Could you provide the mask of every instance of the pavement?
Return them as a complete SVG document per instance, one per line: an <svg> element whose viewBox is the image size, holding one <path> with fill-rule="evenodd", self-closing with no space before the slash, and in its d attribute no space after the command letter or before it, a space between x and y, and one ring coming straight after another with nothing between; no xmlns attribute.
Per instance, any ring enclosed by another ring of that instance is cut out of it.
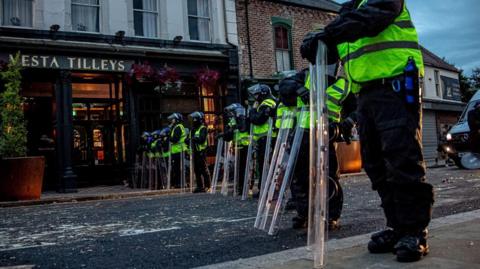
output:
<svg viewBox="0 0 480 269"><path fill-rule="evenodd" d="M339 269L348 268L379 268L383 269L394 268L434 268L438 269L469 268L480 268L480 210L476 210L431 220L430 233L428 242L430 246L430 253L419 262L411 263L398 263L393 254L369 254L365 247L372 233L335 240L331 240L327 242L326 264L325 268ZM197 267L203 269L235 269L239 268L252 269L308 269L313 268L312 252L305 247L298 248L265 255L202 267Z"/></svg>
<svg viewBox="0 0 480 269"><path fill-rule="evenodd" d="M121 185L116 185L114 186L98 186L86 188L81 188L77 189L77 192L69 193L61 193L53 191L49 191L43 192L40 199L36 200L28 200L16 201L0 202L0 208L5 207L12 207L25 206L49 204L64 203L90 201L101 200L120 199L137 197L148 196L152 196L174 194L180 193L183 191L179 189L161 190L135 189Z"/></svg>

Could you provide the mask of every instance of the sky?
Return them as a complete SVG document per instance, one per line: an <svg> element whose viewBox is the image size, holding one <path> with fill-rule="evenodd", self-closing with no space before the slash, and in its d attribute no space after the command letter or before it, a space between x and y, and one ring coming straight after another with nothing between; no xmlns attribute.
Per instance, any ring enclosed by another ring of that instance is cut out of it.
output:
<svg viewBox="0 0 480 269"><path fill-rule="evenodd" d="M420 43L426 48L442 58L444 57L449 63L453 63L458 68L464 70L465 74L470 75L473 68L480 67L480 0L406 0L408 8L412 16L419 35ZM346 0L336 0L340 3L346 2Z"/></svg>

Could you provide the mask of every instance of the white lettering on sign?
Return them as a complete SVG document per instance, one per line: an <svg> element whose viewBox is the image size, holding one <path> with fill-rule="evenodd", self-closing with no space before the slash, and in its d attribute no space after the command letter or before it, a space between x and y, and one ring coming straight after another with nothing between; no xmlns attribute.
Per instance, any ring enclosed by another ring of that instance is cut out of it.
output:
<svg viewBox="0 0 480 269"><path fill-rule="evenodd" d="M45 68L54 69L80 70L101 71L105 71L124 72L126 63L124 60L119 60L83 57L52 56L40 55L32 55L24 54L20 56L20 62L23 67ZM10 54L9 57L11 61L14 57L14 55Z"/></svg>

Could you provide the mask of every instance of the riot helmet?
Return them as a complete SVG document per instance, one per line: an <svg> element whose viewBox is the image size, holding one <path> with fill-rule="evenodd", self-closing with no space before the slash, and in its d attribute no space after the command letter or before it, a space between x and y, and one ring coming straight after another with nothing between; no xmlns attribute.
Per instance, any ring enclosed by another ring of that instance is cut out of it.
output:
<svg viewBox="0 0 480 269"><path fill-rule="evenodd" d="M282 103L287 106L295 106L296 104L297 90L303 86L301 83L297 81L293 78L286 78L281 81L279 85L279 98Z"/></svg>
<svg viewBox="0 0 480 269"><path fill-rule="evenodd" d="M195 111L188 116L191 121L193 125L193 126L197 127L204 122L205 118L205 116L203 112Z"/></svg>
<svg viewBox="0 0 480 269"><path fill-rule="evenodd" d="M156 131L152 132L152 139L155 140L159 139L160 138L161 130L154 130Z"/></svg>
<svg viewBox="0 0 480 269"><path fill-rule="evenodd" d="M268 97L271 96L271 90L269 86L265 84L256 84L248 88L248 91L249 95L254 97L256 101L262 101Z"/></svg>
<svg viewBox="0 0 480 269"><path fill-rule="evenodd" d="M141 136L141 140L143 144L147 144L151 142L151 138L152 138L150 133L145 131L146 132L143 132Z"/></svg>
<svg viewBox="0 0 480 269"><path fill-rule="evenodd" d="M178 113L171 113L173 114L169 115L167 119L170 124L170 125L174 126L173 125L183 122L183 118L182 114Z"/></svg>
<svg viewBox="0 0 480 269"><path fill-rule="evenodd" d="M160 136L161 138L168 137L169 137L171 130L171 128L167 126L168 127L164 127L160 132Z"/></svg>

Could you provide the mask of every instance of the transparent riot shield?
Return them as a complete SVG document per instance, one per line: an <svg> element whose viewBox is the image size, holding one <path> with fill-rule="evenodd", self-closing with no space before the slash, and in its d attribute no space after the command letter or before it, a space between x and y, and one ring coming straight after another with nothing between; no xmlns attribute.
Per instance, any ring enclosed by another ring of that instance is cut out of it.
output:
<svg viewBox="0 0 480 269"><path fill-rule="evenodd" d="M169 141L169 153L167 167L167 189L170 190L171 188L171 181L172 167L171 144Z"/></svg>
<svg viewBox="0 0 480 269"><path fill-rule="evenodd" d="M260 179L262 183L265 182L269 168L270 163L271 151L271 145L273 129L273 119L270 117L268 120L268 129L266 145L265 149L264 160L262 168L262 175L261 179ZM264 186L266 185L262 184L261 186L260 195L261 196L265 189Z"/></svg>
<svg viewBox="0 0 480 269"><path fill-rule="evenodd" d="M153 189L153 185L154 173L154 158L150 156L148 159L148 180L146 188L149 189Z"/></svg>
<svg viewBox="0 0 480 269"><path fill-rule="evenodd" d="M237 189L238 191L239 179L239 171L240 167L239 158L239 150L238 139L239 131L237 130L235 130L234 135L235 139L234 140L234 147L233 152L234 150L234 156L233 160L235 161L233 162L234 168L234 173L233 192L233 197L236 197L238 194Z"/></svg>
<svg viewBox="0 0 480 269"><path fill-rule="evenodd" d="M180 183L181 191L183 194L186 190L186 169L185 164L186 166L185 157L185 152L183 149L180 153Z"/></svg>
<svg viewBox="0 0 480 269"><path fill-rule="evenodd" d="M159 157L155 157L153 160L153 169L155 173L153 188L154 190L158 190L158 188L160 177L160 159Z"/></svg>
<svg viewBox="0 0 480 269"><path fill-rule="evenodd" d="M223 166L224 166L223 174L223 178L221 190L221 194L225 196L229 195L228 194L228 186L230 174L230 165L231 157L232 141L228 142L225 148L225 152L224 155L225 157Z"/></svg>
<svg viewBox="0 0 480 269"><path fill-rule="evenodd" d="M189 159L189 168L190 186L190 192L192 192L193 194L194 189L193 184L194 186L194 176L195 178L194 169L194 152L192 140L192 134L190 134L189 145L190 152Z"/></svg>
<svg viewBox="0 0 480 269"><path fill-rule="evenodd" d="M143 152L142 157L142 167L140 179L138 186L138 188L143 188L143 185L147 175L147 163L148 165L147 157L147 153L145 152Z"/></svg>
<svg viewBox="0 0 480 269"><path fill-rule="evenodd" d="M466 169L471 170L475 170L480 169L480 154L474 153L466 153L461 159L461 163Z"/></svg>
<svg viewBox="0 0 480 269"><path fill-rule="evenodd" d="M329 141L328 134L328 121L326 103L326 73L326 48L323 42L319 42L316 58L316 64L310 67L311 88L310 91L310 145L309 154L310 162L309 177L310 181L309 200L308 235L308 239L307 246L313 251L314 261L314 268L324 268L325 264L325 259L324 261L327 218L328 165L328 145Z"/></svg>
<svg viewBox="0 0 480 269"><path fill-rule="evenodd" d="M165 157L163 149L161 151L161 156L159 159L160 172L158 173L160 174L161 188L163 189L167 188L168 176L168 168L167 161Z"/></svg>
<svg viewBox="0 0 480 269"><path fill-rule="evenodd" d="M262 184L264 186L265 190L269 190L274 180L274 173L277 171L283 157L284 152L286 152L282 149L286 146L286 142L288 138L288 134L289 130L284 128L280 128L277 138L273 153L272 158L266 179ZM260 194L259 199L258 205L257 214L254 225L255 228L260 229L262 225L266 212L268 212L268 191L265 191ZM282 118L281 122L284 123L288 115L287 111L282 114Z"/></svg>
<svg viewBox="0 0 480 269"><path fill-rule="evenodd" d="M142 167L142 153L137 153L135 157L135 169L132 180L132 186L135 190L136 189L141 175Z"/></svg>
<svg viewBox="0 0 480 269"><path fill-rule="evenodd" d="M217 143L217 147L215 161L214 169L213 173L213 177L212 179L210 193L215 194L218 182L220 167L220 166L224 161L222 154L224 146L224 143L223 138L219 138Z"/></svg>
<svg viewBox="0 0 480 269"><path fill-rule="evenodd" d="M287 199L286 195L291 183L294 172L297 159L302 142L304 130L298 122L295 128L295 134L292 141L289 155L287 164L283 178L281 182L279 190L277 194L278 198L275 204L272 218L270 222L270 226L268 230L268 235L273 235L278 232L281 213L283 212ZM302 108L299 118L301 119L305 117L306 109Z"/></svg>
<svg viewBox="0 0 480 269"><path fill-rule="evenodd" d="M242 200L246 200L248 195L249 188L249 184L253 170L253 149L254 145L253 132L253 124L250 124L249 139L249 143L247 151L247 155L245 171L243 184L242 195Z"/></svg>

